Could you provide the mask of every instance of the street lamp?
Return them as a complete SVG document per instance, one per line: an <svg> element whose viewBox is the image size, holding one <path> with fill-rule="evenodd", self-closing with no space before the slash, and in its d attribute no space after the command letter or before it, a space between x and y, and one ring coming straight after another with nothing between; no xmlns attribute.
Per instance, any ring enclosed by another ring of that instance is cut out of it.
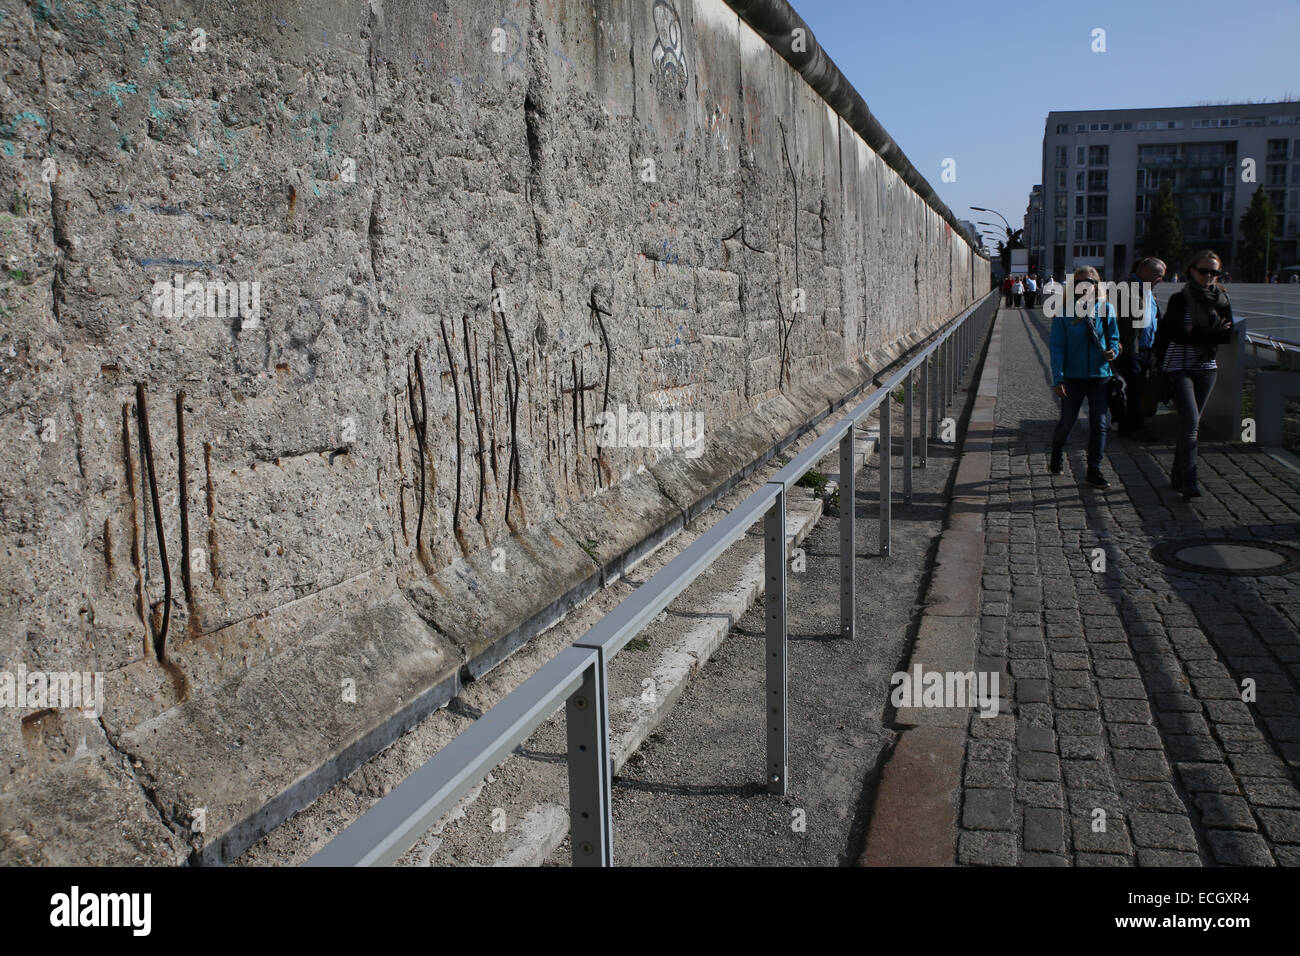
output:
<svg viewBox="0 0 1300 956"><path fill-rule="evenodd" d="M1001 213L996 210L984 207L971 206L969 208L975 211L980 211L992 213L999 216L1003 221L1006 226L1007 233L1010 236L1012 232L1009 222Z"/></svg>

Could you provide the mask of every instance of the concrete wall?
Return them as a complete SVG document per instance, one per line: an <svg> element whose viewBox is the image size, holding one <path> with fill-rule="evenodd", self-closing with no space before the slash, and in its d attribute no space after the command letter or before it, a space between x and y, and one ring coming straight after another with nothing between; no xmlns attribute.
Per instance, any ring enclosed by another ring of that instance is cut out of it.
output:
<svg viewBox="0 0 1300 956"><path fill-rule="evenodd" d="M0 860L47 862L162 860L231 854L496 661L667 533L721 485L988 288L987 265L722 0L468 0L207 4L0 0L0 230L6 262L0 308L0 669L106 673L106 705L99 720L56 707L0 706ZM705 452L600 446L596 414L619 406L703 412ZM155 315L155 282L259 282L258 318ZM806 289L806 312L793 312L794 288Z"/></svg>

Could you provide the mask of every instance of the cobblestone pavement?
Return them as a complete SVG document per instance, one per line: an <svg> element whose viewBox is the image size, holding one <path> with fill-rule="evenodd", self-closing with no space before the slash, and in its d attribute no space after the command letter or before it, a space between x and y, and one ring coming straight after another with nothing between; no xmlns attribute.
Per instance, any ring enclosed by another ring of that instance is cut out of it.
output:
<svg viewBox="0 0 1300 956"><path fill-rule="evenodd" d="M1153 426L1162 439L1148 446L1111 435L1104 470L1113 484L1104 492L1083 485L1086 412L1071 435L1064 475L1047 474L1047 454L1058 406L1049 391L1048 319L1024 310L1003 310L1001 363L986 530L979 667L1011 674L1010 714L971 719L963 777L957 862L978 865L1300 865L1300 573L1257 577L1191 573L1162 565L1151 554L1163 540L1205 536L1295 544L1300 540L1300 475L1249 446L1202 442L1202 498L1189 503L1167 488L1175 416L1165 410ZM1243 681L1254 680L1256 700L1243 703Z"/></svg>

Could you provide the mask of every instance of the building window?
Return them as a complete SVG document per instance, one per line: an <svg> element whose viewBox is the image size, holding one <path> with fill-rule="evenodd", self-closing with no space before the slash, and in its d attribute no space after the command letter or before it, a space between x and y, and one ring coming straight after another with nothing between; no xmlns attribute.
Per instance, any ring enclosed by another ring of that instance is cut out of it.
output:
<svg viewBox="0 0 1300 956"><path fill-rule="evenodd" d="M1232 236L1232 217L1224 217L1223 222L1222 231L1224 236Z"/></svg>
<svg viewBox="0 0 1300 956"><path fill-rule="evenodd" d="M1075 241L1082 241L1084 237L1084 221L1080 219L1075 221L1075 228L1074 235Z"/></svg>
<svg viewBox="0 0 1300 956"><path fill-rule="evenodd" d="M1081 192L1085 191L1085 174L1082 170L1076 173L1076 191Z"/></svg>
<svg viewBox="0 0 1300 956"><path fill-rule="evenodd" d="M1076 133L1081 132L1087 132L1087 124L1080 123L1076 125Z"/></svg>
<svg viewBox="0 0 1300 956"><path fill-rule="evenodd" d="M1145 212L1146 210L1145 202L1146 198L1144 195L1138 195L1135 199L1135 211L1139 213Z"/></svg>
<svg viewBox="0 0 1300 956"><path fill-rule="evenodd" d="M1057 123L1056 126L1056 134L1063 134L1067 133L1068 129L1067 124L1061 124Z"/></svg>
<svg viewBox="0 0 1300 956"><path fill-rule="evenodd" d="M1136 172L1136 185L1138 189L1142 189L1146 187L1146 171L1139 167Z"/></svg>
<svg viewBox="0 0 1300 956"><path fill-rule="evenodd" d="M1108 186L1108 170L1090 170L1088 173L1088 192L1103 192L1107 190Z"/></svg>
<svg viewBox="0 0 1300 956"><path fill-rule="evenodd" d="M1267 125L1272 126L1283 125L1289 123L1289 118L1284 116L1269 116L1267 120Z"/></svg>
<svg viewBox="0 0 1300 956"><path fill-rule="evenodd" d="M1085 165L1086 147L1084 146L1078 146L1076 149L1076 165L1081 166Z"/></svg>
<svg viewBox="0 0 1300 956"><path fill-rule="evenodd" d="M1286 185L1286 177L1287 167L1279 164L1275 165L1270 165L1266 167L1267 185L1272 186L1282 186Z"/></svg>
<svg viewBox="0 0 1300 956"><path fill-rule="evenodd" d="M1067 175L1065 171L1058 171L1057 174L1056 186L1057 190L1064 190L1067 188L1066 179Z"/></svg>
<svg viewBox="0 0 1300 956"><path fill-rule="evenodd" d="M1098 220L1089 220L1087 223L1087 239L1091 241L1097 241L1104 242L1106 238L1107 221L1103 219Z"/></svg>
<svg viewBox="0 0 1300 956"><path fill-rule="evenodd" d="M1056 146L1056 167L1063 167L1067 166L1067 147L1063 146Z"/></svg>
<svg viewBox="0 0 1300 956"><path fill-rule="evenodd" d="M1242 120L1242 125L1246 127L1260 127L1264 125L1264 117L1247 117Z"/></svg>
<svg viewBox="0 0 1300 956"><path fill-rule="evenodd" d="M1085 198L1082 194L1075 197L1075 211L1074 209L1075 216L1080 216L1084 215L1085 202Z"/></svg>
<svg viewBox="0 0 1300 956"><path fill-rule="evenodd" d="M1104 216L1108 215L1108 197L1105 195L1088 195L1086 206L1088 216Z"/></svg>
<svg viewBox="0 0 1300 956"><path fill-rule="evenodd" d="M1088 166L1108 166L1108 146L1101 145L1088 147Z"/></svg>
<svg viewBox="0 0 1300 956"><path fill-rule="evenodd" d="M1067 215L1067 206L1068 196L1063 193L1059 193L1054 196L1055 212L1056 217L1063 217Z"/></svg>
<svg viewBox="0 0 1300 956"><path fill-rule="evenodd" d="M1055 219L1054 243L1063 243L1066 238L1066 220L1062 218Z"/></svg>

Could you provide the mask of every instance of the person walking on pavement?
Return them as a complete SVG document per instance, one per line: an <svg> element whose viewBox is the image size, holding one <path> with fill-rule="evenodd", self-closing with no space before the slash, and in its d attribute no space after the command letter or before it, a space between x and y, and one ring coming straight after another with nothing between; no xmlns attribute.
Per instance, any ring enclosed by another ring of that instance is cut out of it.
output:
<svg viewBox="0 0 1300 956"><path fill-rule="evenodd" d="M1012 300L1014 281L1014 277L1009 273L1003 280L1002 289L1005 296L1005 304L1009 309L1012 305Z"/></svg>
<svg viewBox="0 0 1300 956"><path fill-rule="evenodd" d="M1154 350L1158 364L1170 377L1174 404L1179 416L1179 429L1170 487L1181 492L1185 499L1199 497L1197 463L1199 422L1217 378L1216 346L1230 342L1233 332L1232 311L1227 293L1218 285L1223 261L1212 250L1204 250L1196 254L1188 268L1188 280L1181 290L1170 297L1164 319L1158 327Z"/></svg>
<svg viewBox="0 0 1300 956"><path fill-rule="evenodd" d="M1019 276L1016 276L1013 288L1013 303L1015 308L1020 308L1022 304L1022 299L1024 291L1024 285Z"/></svg>
<svg viewBox="0 0 1300 956"><path fill-rule="evenodd" d="M1114 307L1105 298L1105 289L1095 268L1085 267L1076 270L1073 276L1075 302L1067 303L1062 315L1053 316L1050 337L1050 349L1053 391L1061 400L1061 413L1053 434L1049 470L1053 474L1062 474L1064 447L1085 399L1088 403L1090 424L1085 481L1093 487L1104 488L1110 486L1100 469L1105 449L1108 420L1108 390L1113 371L1109 363L1120 354L1119 331Z"/></svg>
<svg viewBox="0 0 1300 956"><path fill-rule="evenodd" d="M1119 423L1121 437L1150 442L1156 436L1146 427L1143 410L1143 397L1147 384L1159 319L1159 311L1154 295L1154 287L1163 280L1166 270L1165 262L1155 257L1146 257L1137 262L1125 281L1137 284L1140 291L1137 299L1130 299L1133 314L1128 310L1119 319L1120 341L1123 358L1118 363L1119 372L1125 379L1127 390L1127 402L1124 420Z"/></svg>
<svg viewBox="0 0 1300 956"><path fill-rule="evenodd" d="M1026 308L1031 309L1035 308L1035 299L1038 288L1035 274L1029 274L1024 281L1025 305Z"/></svg>

